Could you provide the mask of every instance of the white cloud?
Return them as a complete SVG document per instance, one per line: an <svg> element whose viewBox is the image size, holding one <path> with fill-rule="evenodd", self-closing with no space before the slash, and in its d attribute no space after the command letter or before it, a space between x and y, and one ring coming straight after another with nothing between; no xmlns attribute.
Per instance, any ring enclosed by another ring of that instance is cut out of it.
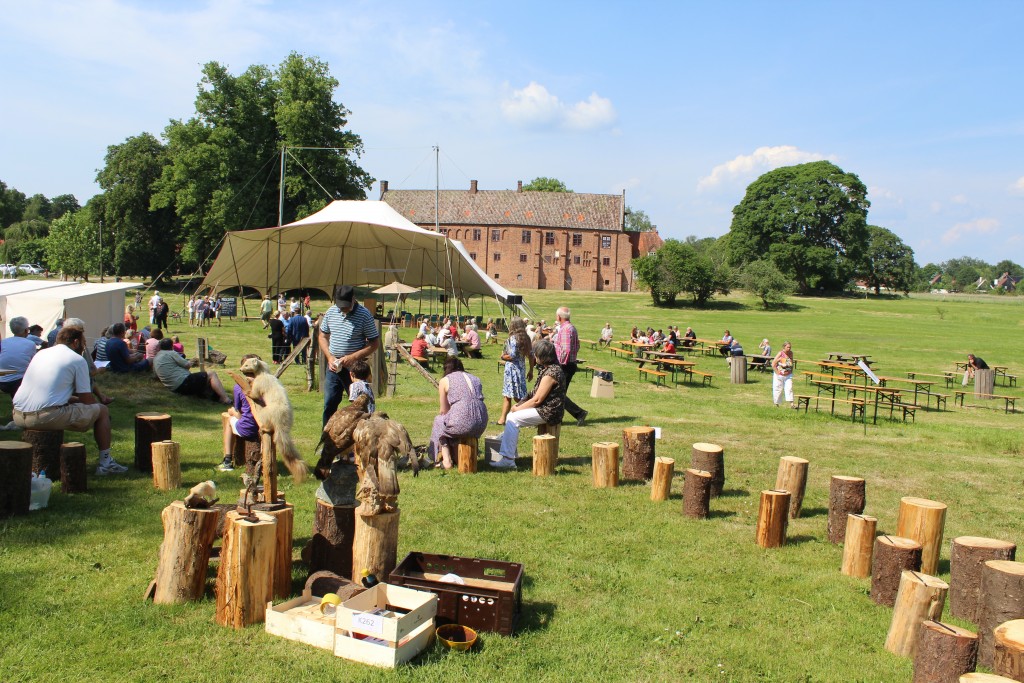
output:
<svg viewBox="0 0 1024 683"><path fill-rule="evenodd" d="M1018 179L1012 184L1010 189L1011 193L1020 195L1024 195L1024 175Z"/></svg>
<svg viewBox="0 0 1024 683"><path fill-rule="evenodd" d="M821 160L828 158L834 160L834 157L828 157L816 152L808 152L791 145L769 147L760 147L751 154L738 156L731 160L714 167L709 175L700 179L697 186L699 192L716 188L724 183L729 183L743 179L752 179L756 176L779 167Z"/></svg>
<svg viewBox="0 0 1024 683"><path fill-rule="evenodd" d="M944 233L941 239L943 244L951 244L957 242L966 236L974 234L983 235L988 235L997 231L1000 225L999 220L992 218L980 218L972 221L958 223Z"/></svg>
<svg viewBox="0 0 1024 683"><path fill-rule="evenodd" d="M531 81L525 88L515 90L501 102L501 110L506 119L514 124L526 127L541 127L554 126L574 130L592 130L606 128L615 123L617 114L611 101L594 93L586 100L570 105L564 103L542 85Z"/></svg>
<svg viewBox="0 0 1024 683"><path fill-rule="evenodd" d="M955 204L966 205L968 202L968 198L963 194L958 194L951 197L950 201Z"/></svg>

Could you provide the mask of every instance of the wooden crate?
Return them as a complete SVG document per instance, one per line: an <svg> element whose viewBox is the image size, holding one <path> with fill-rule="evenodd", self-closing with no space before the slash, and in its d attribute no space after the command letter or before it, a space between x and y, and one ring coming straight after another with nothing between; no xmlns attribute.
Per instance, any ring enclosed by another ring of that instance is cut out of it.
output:
<svg viewBox="0 0 1024 683"><path fill-rule="evenodd" d="M314 646L320 648L333 651L335 647L335 616L324 616L319 609L320 597L313 596L306 589L302 595L279 604L268 603L265 622L265 628L268 633Z"/></svg>
<svg viewBox="0 0 1024 683"><path fill-rule="evenodd" d="M378 585L344 602L338 609L334 650L336 656L379 667L392 668L415 657L432 642L434 635L434 617L437 611L437 596L431 593L387 584Z"/></svg>

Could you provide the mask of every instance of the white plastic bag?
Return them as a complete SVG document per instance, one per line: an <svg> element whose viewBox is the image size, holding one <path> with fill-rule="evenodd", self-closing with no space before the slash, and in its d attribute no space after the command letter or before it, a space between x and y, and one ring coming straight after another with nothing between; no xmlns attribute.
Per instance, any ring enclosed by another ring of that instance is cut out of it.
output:
<svg viewBox="0 0 1024 683"><path fill-rule="evenodd" d="M32 511L41 509L47 507L53 484L51 480L45 476L45 471L33 476L31 482L31 494L29 510Z"/></svg>

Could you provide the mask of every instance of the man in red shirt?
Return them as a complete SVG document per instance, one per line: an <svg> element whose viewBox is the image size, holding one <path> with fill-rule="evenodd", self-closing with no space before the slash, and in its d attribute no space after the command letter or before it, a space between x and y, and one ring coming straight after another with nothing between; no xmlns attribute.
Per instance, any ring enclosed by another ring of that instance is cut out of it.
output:
<svg viewBox="0 0 1024 683"><path fill-rule="evenodd" d="M557 309L556 314L557 321L552 340L554 344L558 361L564 372L566 384L565 389L566 395L564 401L565 410L577 421L577 426L583 426L588 413L572 401L567 394L569 384L577 370L577 356L579 348L579 340L576 328L570 321L571 312L569 308L564 306Z"/></svg>

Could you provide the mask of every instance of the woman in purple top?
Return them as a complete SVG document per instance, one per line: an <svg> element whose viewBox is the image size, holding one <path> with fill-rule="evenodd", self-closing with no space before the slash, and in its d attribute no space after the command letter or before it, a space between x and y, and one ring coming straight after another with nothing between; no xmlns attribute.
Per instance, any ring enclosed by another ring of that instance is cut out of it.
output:
<svg viewBox="0 0 1024 683"><path fill-rule="evenodd" d="M247 441L252 441L259 438L259 428L252 414L250 405L241 387L236 384L233 390L233 405L227 411L228 419L224 424L223 436L224 456L223 462L216 467L221 471L233 471L233 445L237 437ZM249 358L260 358L254 354L247 354L242 357L240 362L244 363Z"/></svg>
<svg viewBox="0 0 1024 683"><path fill-rule="evenodd" d="M480 380L475 376L466 372L460 359L450 356L444 363L444 376L439 383L439 415L434 419L429 448L429 454L438 465L448 469L452 468L451 447L459 437L467 436L478 438L484 433L488 420L488 416Z"/></svg>

